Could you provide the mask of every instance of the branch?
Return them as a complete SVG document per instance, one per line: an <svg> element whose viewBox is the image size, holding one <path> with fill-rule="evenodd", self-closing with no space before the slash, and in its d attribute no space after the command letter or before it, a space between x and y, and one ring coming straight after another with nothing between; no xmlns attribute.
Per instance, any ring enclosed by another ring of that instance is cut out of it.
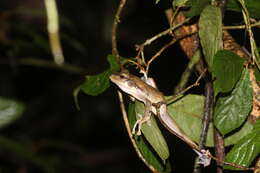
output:
<svg viewBox="0 0 260 173"><path fill-rule="evenodd" d="M120 23L120 17L123 7L125 6L126 0L121 0L117 10L116 15L115 15L113 24L112 29L112 54L116 56L118 63L119 64L120 64L119 53L117 47L117 39L116 35L117 33L118 23Z"/></svg>

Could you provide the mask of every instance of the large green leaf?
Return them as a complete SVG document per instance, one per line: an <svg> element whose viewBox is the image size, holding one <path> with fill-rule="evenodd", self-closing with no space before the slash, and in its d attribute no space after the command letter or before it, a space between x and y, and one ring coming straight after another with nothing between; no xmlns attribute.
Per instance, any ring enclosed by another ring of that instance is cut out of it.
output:
<svg viewBox="0 0 260 173"><path fill-rule="evenodd" d="M0 128L2 128L8 125L20 117L23 113L25 109L25 105L22 103L15 100L10 99L2 97L0 97Z"/></svg>
<svg viewBox="0 0 260 173"><path fill-rule="evenodd" d="M227 155L225 161L237 164L238 165L249 167L252 162L260 153L260 120L258 120L254 126L254 130L249 134L247 135L238 142ZM240 170L237 168L232 167L230 166L224 166L225 169Z"/></svg>
<svg viewBox="0 0 260 173"><path fill-rule="evenodd" d="M151 116L150 120L142 125L142 126L141 130L144 135L146 139L150 144L162 160L164 161L169 158L169 150L166 142L158 126L154 117L155 116ZM140 102L136 101L135 105L136 117L138 119L139 119L143 116L144 112L144 104L143 104ZM137 116L140 115L141 117Z"/></svg>
<svg viewBox="0 0 260 173"><path fill-rule="evenodd" d="M210 5L206 7L205 7L201 14L199 21L199 34L202 47L206 62L207 62L210 72L211 70L214 56L218 50L222 49L222 22L221 10L217 7Z"/></svg>
<svg viewBox="0 0 260 173"><path fill-rule="evenodd" d="M112 55L108 55L108 61L110 65L110 68L101 73L100 73L96 75L87 75L86 78L85 82L80 86L81 90L86 94L94 96L98 95L105 91L110 85L109 76L113 73L119 71L120 67L116 60L116 57Z"/></svg>
<svg viewBox="0 0 260 173"><path fill-rule="evenodd" d="M243 69L243 62L244 62L242 58L230 51L226 50L220 50L215 54L212 67L212 72L214 77L216 78L214 82L214 91L215 95L220 92L227 92L231 91L234 86L239 79L241 75L241 73Z"/></svg>
<svg viewBox="0 0 260 173"><path fill-rule="evenodd" d="M154 151L152 147L148 143L145 139L146 138L142 135L135 138L135 143L136 141L137 146L146 162L155 169L156 169L157 172L166 173L171 172L171 169L169 164L167 161L166 166L163 162ZM128 109L128 116L131 129L132 129L136 121L136 115L135 104L131 104L130 102Z"/></svg>
<svg viewBox="0 0 260 173"><path fill-rule="evenodd" d="M190 94L185 96L177 101L167 106L168 110L168 111L171 117L176 123L182 131L194 141L198 143L200 137L202 125L202 121L204 102L204 96ZM208 132L206 145L209 146L214 146L213 139L213 130L212 123L209 128L209 132Z"/></svg>
<svg viewBox="0 0 260 173"><path fill-rule="evenodd" d="M252 91L251 84L249 78L249 73L247 69L244 69L240 78L232 92L225 96L221 97L218 98L214 112L214 123L220 132L224 135L236 129L242 125L242 124L246 119L251 109L252 105Z"/></svg>

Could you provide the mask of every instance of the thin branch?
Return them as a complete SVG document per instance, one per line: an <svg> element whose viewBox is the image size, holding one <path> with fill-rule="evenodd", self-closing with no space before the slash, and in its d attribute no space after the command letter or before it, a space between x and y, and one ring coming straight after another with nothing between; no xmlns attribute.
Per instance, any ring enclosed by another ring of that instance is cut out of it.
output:
<svg viewBox="0 0 260 173"><path fill-rule="evenodd" d="M184 72L182 73L181 78L177 86L175 87L174 92L175 94L179 92L185 88L188 82L190 76L192 72L192 70L196 64L200 61L201 57L201 51L198 49L191 58Z"/></svg>
<svg viewBox="0 0 260 173"><path fill-rule="evenodd" d="M225 156L224 138L222 136L216 128L214 128L214 138L215 150L215 154L218 159L222 161L224 160ZM222 162L218 161L217 162L217 173L223 173L223 166Z"/></svg>
<svg viewBox="0 0 260 173"><path fill-rule="evenodd" d="M161 53L173 44L177 42L175 41L179 40L175 38L173 39L168 43L161 48L148 62L146 68L146 73L148 73L150 65L155 59L161 55Z"/></svg>
<svg viewBox="0 0 260 173"><path fill-rule="evenodd" d="M121 0L115 15L112 28L112 54L116 56L118 63L119 64L120 64L119 53L117 47L117 39L116 35L117 33L118 23L120 23L120 17L123 7L125 6L126 0Z"/></svg>
<svg viewBox="0 0 260 173"><path fill-rule="evenodd" d="M142 44L138 46L138 49L142 49L141 50L146 46L151 44L151 43L159 38L168 34L172 31L176 29L184 24L190 20L190 18L185 19L183 22L182 22L175 25L176 26L171 27L168 29L148 39Z"/></svg>
<svg viewBox="0 0 260 173"><path fill-rule="evenodd" d="M190 89L196 86L199 86L200 82L199 84L200 81L203 77L206 71L206 68L200 75L194 84L191 85L181 91L177 94L168 99L167 100L167 104L169 104L175 101L177 97L178 98L181 96Z"/></svg>
<svg viewBox="0 0 260 173"><path fill-rule="evenodd" d="M227 29L225 30L231 29L235 30L236 29L245 29L248 27L245 25L239 25L237 26L223 26L223 29ZM260 21L257 22L249 25L252 27L259 27L260 25Z"/></svg>

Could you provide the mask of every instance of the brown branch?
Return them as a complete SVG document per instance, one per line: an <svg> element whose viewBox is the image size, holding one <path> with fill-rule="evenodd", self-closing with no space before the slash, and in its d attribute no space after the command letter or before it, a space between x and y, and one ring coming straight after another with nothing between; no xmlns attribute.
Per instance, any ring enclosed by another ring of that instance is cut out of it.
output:
<svg viewBox="0 0 260 173"><path fill-rule="evenodd" d="M216 156L220 161L215 162L217 163L217 173L223 173L223 165L222 161L223 162L225 157L225 153L224 140L222 136L216 128L214 128L214 138L215 150L215 154Z"/></svg>
<svg viewBox="0 0 260 173"><path fill-rule="evenodd" d="M115 15L112 28L112 54L116 56L118 63L119 64L120 64L119 53L117 47L117 39L116 35L117 33L118 23L120 23L120 17L123 7L125 6L126 0L121 0Z"/></svg>

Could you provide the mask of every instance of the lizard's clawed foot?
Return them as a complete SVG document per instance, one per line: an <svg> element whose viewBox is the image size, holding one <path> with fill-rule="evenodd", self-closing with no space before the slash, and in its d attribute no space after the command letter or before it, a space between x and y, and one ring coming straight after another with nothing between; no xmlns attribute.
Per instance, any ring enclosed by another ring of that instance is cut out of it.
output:
<svg viewBox="0 0 260 173"><path fill-rule="evenodd" d="M195 150L194 150L198 155L198 163L203 165L205 167L210 165L211 159L210 155L211 155L209 151L207 150L202 149L200 152Z"/></svg>
<svg viewBox="0 0 260 173"><path fill-rule="evenodd" d="M141 135L141 132L142 124L147 123L145 122L149 123L150 117L151 116L143 116L142 118L142 115L137 115L141 118L136 121L132 130L132 134L135 134L139 136ZM137 132L136 130L137 128Z"/></svg>

